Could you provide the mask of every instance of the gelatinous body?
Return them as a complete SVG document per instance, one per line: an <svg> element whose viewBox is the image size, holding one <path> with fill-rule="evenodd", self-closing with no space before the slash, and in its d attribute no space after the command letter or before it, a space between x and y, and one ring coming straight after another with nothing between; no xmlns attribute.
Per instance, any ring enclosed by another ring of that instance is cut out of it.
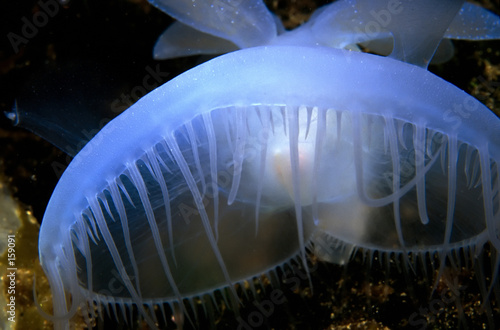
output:
<svg viewBox="0 0 500 330"><path fill-rule="evenodd" d="M275 47L254 48L222 56L195 68L149 94L105 127L75 158L61 179L47 208L40 236L41 260L54 287L71 293L73 304L86 300L107 303L119 300L125 304L179 302L272 270L295 256L304 254L304 247L325 234L347 246L386 251L423 253L438 250L445 255L464 246L481 246L489 241L499 248L498 162L500 158L500 121L487 108L457 88L426 71L405 63L376 56L354 53L347 57L343 51L327 48ZM438 110L454 106L475 115L466 122ZM121 281L120 294L109 295L108 288L115 275L131 281ZM55 300L57 316L66 312L66 302ZM324 259L347 260L351 250L346 248L346 255L327 255ZM102 143L113 139L117 144Z"/></svg>
<svg viewBox="0 0 500 330"><path fill-rule="evenodd" d="M500 260L500 121L489 109L464 92L425 69L437 45L412 47L405 33L397 35L391 30L395 46L391 58L304 43L306 33L266 39L267 46L254 47L251 37L246 45L227 38L244 49L218 57L177 77L147 95L103 128L72 161L56 188L45 213L40 234L40 258L54 293L54 318L58 327L64 328L77 307L108 303L130 311L133 305L152 328L155 324L152 307L164 308L164 302L181 314L195 299L225 288L235 308L239 300L233 285L262 274L269 274L298 256L306 270L306 247L310 247L321 259L343 264L357 248L370 254L376 251L387 255L424 257L438 253L441 267L461 250L480 251L487 242L492 246L493 273L488 288L495 286ZM198 29L217 37L226 36L219 25L217 31ZM440 27L442 35L456 15L446 15L447 23ZM325 7L312 21L327 14ZM190 20L178 13L183 24ZM449 2L458 12L461 7Z"/></svg>

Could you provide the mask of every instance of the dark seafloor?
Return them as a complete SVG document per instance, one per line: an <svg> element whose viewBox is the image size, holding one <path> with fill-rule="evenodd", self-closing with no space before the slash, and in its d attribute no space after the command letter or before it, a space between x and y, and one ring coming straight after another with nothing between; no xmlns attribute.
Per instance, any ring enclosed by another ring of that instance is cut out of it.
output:
<svg viewBox="0 0 500 330"><path fill-rule="evenodd" d="M19 0L0 2L0 112L10 112L16 98L20 108L31 109L42 107L49 110L63 107L69 111L77 107L110 106L114 100L114 105L124 109L137 100L138 95L130 95L136 86L143 86L143 78L152 70L160 70L157 83L163 83L200 62L200 56L158 62L152 59L152 49L157 38L172 20L144 0L72 0L58 7L58 12L15 50L7 37L10 32L20 35L26 20L31 21L48 0L34 1ZM411 274L399 273L393 262L388 271L375 260L371 267L357 254L346 268L311 260L311 264L317 269L312 274L312 291L306 280L301 280L299 289L292 288L291 282L272 287L265 278L256 285L264 302L274 288L281 290L286 298L286 303L274 305L274 310L259 329L453 329L460 325L460 315L465 315L469 329L488 329L488 317L480 311L481 294L471 267L449 268L431 297L434 272ZM13 197L18 207L14 214L25 222L22 231L16 234L18 275L16 284L17 294L16 322L0 323L0 329L52 329L51 323L40 316L33 304L32 286L35 273L39 300L46 306L49 292L37 259L37 223L41 221L47 203L62 171L70 160L64 153L30 132L12 126L8 119L0 115L0 192ZM500 45L499 41L483 42L455 42L456 56L444 65L430 66L430 70L476 97L500 115ZM331 1L317 0L267 0L268 7L282 18L288 29L305 22L314 9ZM200 328L235 329L240 325L232 312L221 301L219 311L203 317L202 307L198 305ZM95 323L97 329L147 329L143 323L115 323L108 317ZM249 300L239 312L242 319L247 320L257 308ZM500 328L500 303L493 297L490 311L497 320L495 327ZM446 282L462 288L460 299L441 299L451 294ZM498 0L478 2L499 15L500 5ZM75 317L76 329L86 326L82 317ZM37 88L37 96L33 97L33 88ZM4 254L0 264L6 263ZM192 328L186 320L186 328ZM6 282L2 273L1 282Z"/></svg>

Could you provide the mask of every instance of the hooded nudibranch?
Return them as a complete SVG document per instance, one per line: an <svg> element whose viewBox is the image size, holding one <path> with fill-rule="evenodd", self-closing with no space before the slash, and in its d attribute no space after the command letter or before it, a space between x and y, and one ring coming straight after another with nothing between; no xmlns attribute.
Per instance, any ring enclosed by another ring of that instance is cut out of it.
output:
<svg viewBox="0 0 500 330"><path fill-rule="evenodd" d="M500 120L479 101L425 69L442 37L476 39L499 38L499 18L475 6L449 1L451 7L436 13L444 18L433 26L417 26L421 20L409 20L407 15L428 15L433 2L400 2L389 25L376 36L357 35L355 31L377 4L388 8L385 1L339 1L320 10L302 28L278 36L280 26L260 1L238 3L242 8L227 7L225 13L234 16L232 21L204 1L151 1L183 23L174 29L207 36L216 45L243 49L218 57L189 70L148 94L102 129L75 157L61 178L49 202L42 223L39 242L40 260L52 288L55 328L66 328L78 308L95 318L94 305L118 307L127 316L134 307L151 328L157 327L153 310L168 305L180 316L195 299L225 288L224 294L237 308L238 298L234 285L262 274L270 274L297 257L307 270L306 248L316 254L321 244L321 260L344 264L355 250L390 255L404 263L437 254L440 268L463 250L475 257L487 243L491 245L492 273L487 295L497 285L500 261ZM364 42L389 39L395 43L390 58L342 49ZM423 10L403 10L412 6Z"/></svg>

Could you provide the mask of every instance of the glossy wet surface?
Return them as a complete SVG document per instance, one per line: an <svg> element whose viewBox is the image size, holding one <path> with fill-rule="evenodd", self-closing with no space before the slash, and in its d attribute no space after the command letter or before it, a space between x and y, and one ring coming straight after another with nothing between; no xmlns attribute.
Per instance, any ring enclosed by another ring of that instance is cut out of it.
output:
<svg viewBox="0 0 500 330"><path fill-rule="evenodd" d="M60 67L80 66L82 70L99 72L99 68L106 68L106 75L118 74L120 78L112 82L118 86L114 95L102 96L102 102L117 110L125 109L157 83L163 83L198 63L200 57L160 62L152 61L151 52L156 39L170 21L167 16L153 8L145 1L113 1L102 3L91 1L74 1L63 7L52 17L16 52L7 38L2 38L0 49L0 110L9 112L16 96L20 106L29 99L35 85L44 86L44 81L38 73L53 65ZM278 272L278 279L283 285L275 287L257 284L257 291L261 292L261 302L248 301L242 309L240 320L222 306L222 315L210 320L202 316L199 323L215 322L218 329L233 329L239 325L266 328L262 315L270 313L268 327L278 329L309 329L353 327L379 329L420 328L426 323L437 328L450 328L457 324L456 301L448 296L451 292L443 280L432 299L428 296L433 283L423 276L408 276L409 281L393 267L389 272L376 264L372 269L361 263L360 256L345 269L339 266L312 261L313 294L301 273ZM9 187L24 209L30 209L40 222L48 200L63 168L69 163L69 157L29 132L11 127L7 119L0 117L0 169L5 175ZM441 66L431 66L430 70L470 93L496 112L500 113L500 47L498 41L480 43L456 42L456 58ZM467 269L456 271L449 269L444 278L460 293L464 300L461 306L467 316L470 328L479 328L487 319L478 314L477 304L481 299L480 291L472 272ZM2 37L11 32L22 35L23 17L31 21L34 13L43 10L33 1L26 1L22 4L1 5ZM287 28L300 24L321 1L301 0L297 1L267 1L268 7L284 18ZM71 106L71 102L63 104L51 94L39 95L41 101L37 104L24 103L26 107L42 107ZM79 85L65 78L59 84L66 87ZM90 80L87 89L98 91L100 87ZM493 311L496 316L500 314L497 302ZM486 8L499 10L486 2ZM30 292L24 292L23 296L30 297ZM31 318L30 313L19 317ZM271 300L271 305L262 304Z"/></svg>

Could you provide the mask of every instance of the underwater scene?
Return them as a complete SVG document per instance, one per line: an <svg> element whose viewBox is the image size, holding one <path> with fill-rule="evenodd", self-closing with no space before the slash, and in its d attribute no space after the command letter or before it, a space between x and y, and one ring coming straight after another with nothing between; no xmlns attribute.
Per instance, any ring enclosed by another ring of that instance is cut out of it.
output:
<svg viewBox="0 0 500 330"><path fill-rule="evenodd" d="M461 1L363 0L25 0L0 4L0 329L500 329L500 3L496 0Z"/></svg>

